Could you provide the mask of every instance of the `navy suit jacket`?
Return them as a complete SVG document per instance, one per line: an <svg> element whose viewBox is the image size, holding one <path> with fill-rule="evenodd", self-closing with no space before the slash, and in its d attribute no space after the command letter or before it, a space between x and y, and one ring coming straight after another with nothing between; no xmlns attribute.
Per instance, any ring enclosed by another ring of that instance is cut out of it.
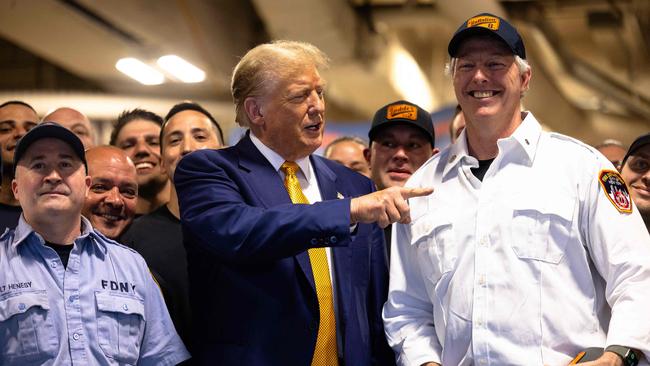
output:
<svg viewBox="0 0 650 366"><path fill-rule="evenodd" d="M306 249L313 247L331 247L338 307L337 329L342 345L338 353L346 366L394 365L394 355L386 343L380 311L387 297L388 267L383 232L376 224L359 224L354 232L350 232L350 198L372 192L373 186L370 180L338 164L317 156L310 156L323 201L310 205L293 205L279 175L246 135L236 146L225 149L196 151L183 158L177 167L174 179L178 194L185 242L187 247L190 282L190 297L195 326L192 351L195 362L204 365L276 365L291 366L310 365L316 341L319 318L318 304L310 262Z"/></svg>

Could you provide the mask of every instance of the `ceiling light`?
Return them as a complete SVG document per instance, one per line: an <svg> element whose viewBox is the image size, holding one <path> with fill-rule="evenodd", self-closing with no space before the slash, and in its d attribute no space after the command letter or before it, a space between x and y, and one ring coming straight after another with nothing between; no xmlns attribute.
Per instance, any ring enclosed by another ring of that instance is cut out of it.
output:
<svg viewBox="0 0 650 366"><path fill-rule="evenodd" d="M181 81L187 83L197 83L205 80L205 72L177 55L167 55L161 57L157 60L157 64L163 69L170 74Z"/></svg>
<svg viewBox="0 0 650 366"><path fill-rule="evenodd" d="M433 109L433 94L429 83L426 77L413 57L410 53L400 47L393 47L392 54L390 80L396 90L402 94L406 100L416 104L427 111Z"/></svg>
<svg viewBox="0 0 650 366"><path fill-rule="evenodd" d="M164 83L164 75L155 69L135 58L123 58L118 60L115 66L117 70L125 74L131 78L145 85L158 85Z"/></svg>

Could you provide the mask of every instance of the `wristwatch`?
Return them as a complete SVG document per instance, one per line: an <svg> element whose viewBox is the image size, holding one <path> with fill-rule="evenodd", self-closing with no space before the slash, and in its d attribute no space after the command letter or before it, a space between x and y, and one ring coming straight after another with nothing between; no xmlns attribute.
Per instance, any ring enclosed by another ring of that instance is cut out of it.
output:
<svg viewBox="0 0 650 366"><path fill-rule="evenodd" d="M612 345L605 348L605 351L613 352L621 357L623 361L624 366L637 366L639 362L638 358L634 351L628 347L616 345Z"/></svg>

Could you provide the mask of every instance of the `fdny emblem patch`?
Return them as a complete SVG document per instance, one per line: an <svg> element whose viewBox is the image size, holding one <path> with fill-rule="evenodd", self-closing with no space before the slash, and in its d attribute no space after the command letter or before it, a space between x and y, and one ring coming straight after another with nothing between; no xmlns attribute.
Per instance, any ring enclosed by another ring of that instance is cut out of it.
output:
<svg viewBox="0 0 650 366"><path fill-rule="evenodd" d="M618 211L624 213L632 213L632 203L628 188L622 177L621 177L619 173L611 170L602 170L599 175L599 182L608 198Z"/></svg>

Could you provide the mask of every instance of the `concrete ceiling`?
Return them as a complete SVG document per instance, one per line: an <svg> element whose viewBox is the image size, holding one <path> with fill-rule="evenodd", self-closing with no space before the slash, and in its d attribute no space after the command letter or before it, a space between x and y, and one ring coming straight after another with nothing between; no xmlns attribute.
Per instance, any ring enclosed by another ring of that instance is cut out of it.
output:
<svg viewBox="0 0 650 366"><path fill-rule="evenodd" d="M58 0L0 0L0 99L20 97L39 101L36 107L42 113L52 105L82 103L88 114L102 120L114 119L113 111L136 105L162 113L174 103L187 98L206 103L227 128L232 125L233 115L229 89L230 74L239 57L256 44L273 39L294 39L314 43L332 58L332 67L326 74L328 81L328 116L330 120L367 121L376 109L392 100L405 97L392 76L393 54L405 50L416 62L431 93L424 102L433 110L456 103L450 81L444 74L447 42L458 25L469 16L486 11L509 18L520 30L525 40L534 74L532 87L524 102L549 128L595 143L605 138L616 138L628 143L636 136L650 129L650 2L643 0L539 0L535 1L459 0ZM152 63L161 55L178 54L205 70L208 78L200 84L182 84L173 80L157 86L143 86L118 72L114 65L119 58L130 56Z"/></svg>

